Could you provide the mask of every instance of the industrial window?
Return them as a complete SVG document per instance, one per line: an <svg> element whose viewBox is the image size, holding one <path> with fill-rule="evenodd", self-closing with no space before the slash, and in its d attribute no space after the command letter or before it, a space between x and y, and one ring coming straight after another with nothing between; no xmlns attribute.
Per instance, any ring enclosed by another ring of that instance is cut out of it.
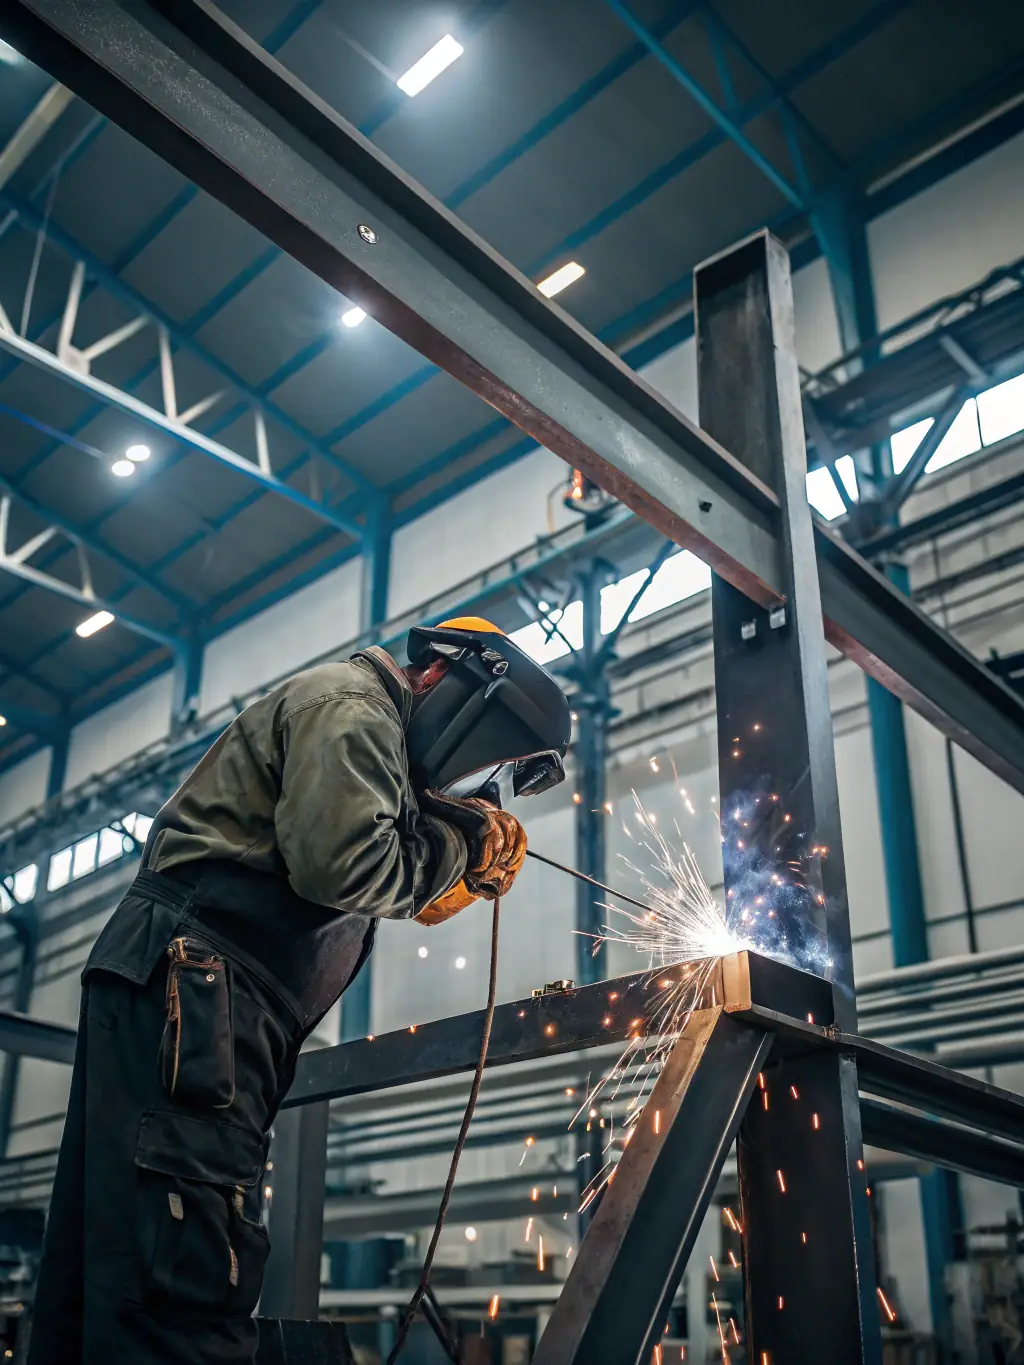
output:
<svg viewBox="0 0 1024 1365"><path fill-rule="evenodd" d="M630 615L630 621L637 621L687 599L710 587L710 568L689 551L677 551L663 564ZM510 637L537 662L547 664L582 646L582 601L576 600L569 603L564 610L548 610L547 604L540 602L540 608L549 613L540 621L531 623L512 633ZM606 635L615 629L645 577L647 570L639 570L605 587L601 593L601 632Z"/></svg>
<svg viewBox="0 0 1024 1365"><path fill-rule="evenodd" d="M985 446L1006 438L1024 429L1024 375L1019 375L980 394L977 400L978 414L982 441Z"/></svg>
<svg viewBox="0 0 1024 1365"><path fill-rule="evenodd" d="M15 903L25 904L32 900L36 893L38 878L38 865L32 864L19 870L5 883L0 885L0 913L8 913Z"/></svg>
<svg viewBox="0 0 1024 1365"><path fill-rule="evenodd" d="M992 387L965 402L953 423L926 466L926 473L934 472L979 450L1024 430L1024 373ZM824 517L830 521L844 513L843 503L827 469L822 467L809 472L807 479L808 501ZM898 474L906 467L919 444L933 424L933 419L926 418L893 433L890 442L894 472ZM836 464L850 498L856 499L857 493L852 458L844 455Z"/></svg>
<svg viewBox="0 0 1024 1365"><path fill-rule="evenodd" d="M50 857L46 883L48 891L56 891L69 883L115 861L136 848L134 840L144 843L153 822L152 817L133 811L116 823L123 828L113 829L109 825Z"/></svg>
<svg viewBox="0 0 1024 1365"><path fill-rule="evenodd" d="M76 879L95 870L96 864L98 844L98 834L93 834L76 843L73 849L71 873L72 879Z"/></svg>
<svg viewBox="0 0 1024 1365"><path fill-rule="evenodd" d="M132 845L119 830L105 828L99 832L99 843L97 859L97 867L101 867L121 857L126 851L126 843L129 849Z"/></svg>
<svg viewBox="0 0 1024 1365"><path fill-rule="evenodd" d="M55 891L66 885L71 878L71 868L73 849L69 847L53 855L50 860L46 885L48 891Z"/></svg>

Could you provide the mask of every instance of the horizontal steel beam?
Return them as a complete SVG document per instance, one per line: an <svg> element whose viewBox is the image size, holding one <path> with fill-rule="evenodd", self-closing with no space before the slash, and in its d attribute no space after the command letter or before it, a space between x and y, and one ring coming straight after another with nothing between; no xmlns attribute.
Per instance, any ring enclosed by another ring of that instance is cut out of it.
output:
<svg viewBox="0 0 1024 1365"><path fill-rule="evenodd" d="M9 1010L0 1010L0 1051L16 1055L69 1064L73 1063L77 1036L75 1029L42 1020Z"/></svg>
<svg viewBox="0 0 1024 1365"><path fill-rule="evenodd" d="M678 963L655 972L645 971L584 987L500 1005L495 1012L488 1055L488 1067L511 1064L624 1041L646 1025L653 1001L665 990L660 983L694 969ZM474 1070L478 1058L483 1010L302 1054L284 1107L368 1092ZM711 971L696 1006L725 1001L726 1010L762 1010L769 1017L805 1019L810 1013L820 1027L832 1022L832 989L823 979L745 951L720 960Z"/></svg>
<svg viewBox="0 0 1024 1365"><path fill-rule="evenodd" d="M695 551L727 580L764 606L777 603L783 592L778 498L456 219L206 0L168 0L124 6L116 0L23 0L0 13L0 32L21 51L138 138L433 362L460 380L543 445L586 472L676 542ZM1024 708L1015 696L847 546L819 525L816 531L823 608L829 640L1000 775L1024 791Z"/></svg>
<svg viewBox="0 0 1024 1365"><path fill-rule="evenodd" d="M862 1099L860 1107L864 1142L890 1152L896 1152L947 1168L1013 1187L1024 1188L1024 1146L1010 1143L939 1120L874 1100Z"/></svg>

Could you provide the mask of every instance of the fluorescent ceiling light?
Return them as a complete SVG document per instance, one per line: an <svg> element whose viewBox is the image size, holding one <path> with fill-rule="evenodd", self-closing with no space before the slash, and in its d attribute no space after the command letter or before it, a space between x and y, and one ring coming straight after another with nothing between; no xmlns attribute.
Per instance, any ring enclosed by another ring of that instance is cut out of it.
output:
<svg viewBox="0 0 1024 1365"><path fill-rule="evenodd" d="M88 638L113 622L115 618L113 614L105 610L101 610L94 615L81 622L76 628L76 634L82 638Z"/></svg>
<svg viewBox="0 0 1024 1365"><path fill-rule="evenodd" d="M401 76L397 80L396 84L406 95L413 97L419 93L449 66L463 54L464 49L450 34L446 34L422 57Z"/></svg>
<svg viewBox="0 0 1024 1365"><path fill-rule="evenodd" d="M128 460L136 463L140 463L149 459L151 455L151 450L146 444L132 444L126 449L125 454Z"/></svg>
<svg viewBox="0 0 1024 1365"><path fill-rule="evenodd" d="M12 46L6 42L0 39L0 62L10 65L16 65L21 63L23 59L21 54Z"/></svg>
<svg viewBox="0 0 1024 1365"><path fill-rule="evenodd" d="M111 473L118 478L127 478L134 474L136 466L131 460L126 459L115 461L111 466Z"/></svg>
<svg viewBox="0 0 1024 1365"><path fill-rule="evenodd" d="M537 284L538 290L547 297L553 297L578 280L585 274L585 268L575 261L571 261Z"/></svg>
<svg viewBox="0 0 1024 1365"><path fill-rule="evenodd" d="M348 328L353 328L357 326L365 320L367 316L366 312L362 308L356 307L352 307L342 314L341 322Z"/></svg>

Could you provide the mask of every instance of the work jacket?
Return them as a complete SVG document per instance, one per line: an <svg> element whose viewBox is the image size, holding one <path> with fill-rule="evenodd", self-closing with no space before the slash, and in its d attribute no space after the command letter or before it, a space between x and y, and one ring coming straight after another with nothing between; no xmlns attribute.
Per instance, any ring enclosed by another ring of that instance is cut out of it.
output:
<svg viewBox="0 0 1024 1365"><path fill-rule="evenodd" d="M293 677L239 714L155 817L144 851L140 875L99 937L84 971L106 970L144 984L177 931L196 932L267 979L308 1031L333 1003L367 956L378 918L410 918L457 883L465 872L467 851L463 835L443 821L421 812L409 780L404 731L412 710L412 694L403 673L384 651L373 647L345 662L324 664Z"/></svg>

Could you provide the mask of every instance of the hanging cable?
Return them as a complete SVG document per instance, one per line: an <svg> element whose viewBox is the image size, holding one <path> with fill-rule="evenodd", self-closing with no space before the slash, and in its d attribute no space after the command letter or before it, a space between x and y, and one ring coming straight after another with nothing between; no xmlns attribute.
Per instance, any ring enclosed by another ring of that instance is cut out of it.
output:
<svg viewBox="0 0 1024 1365"><path fill-rule="evenodd" d="M402 1316L395 1343L387 1359L387 1365L395 1365L404 1345L427 1288L434 1258L449 1206L460 1160L467 1138L482 1082L492 1028L496 997L500 900L498 896L493 905L488 993L480 1049L468 1100L454 1150L432 1235L427 1250L418 1284Z"/></svg>

